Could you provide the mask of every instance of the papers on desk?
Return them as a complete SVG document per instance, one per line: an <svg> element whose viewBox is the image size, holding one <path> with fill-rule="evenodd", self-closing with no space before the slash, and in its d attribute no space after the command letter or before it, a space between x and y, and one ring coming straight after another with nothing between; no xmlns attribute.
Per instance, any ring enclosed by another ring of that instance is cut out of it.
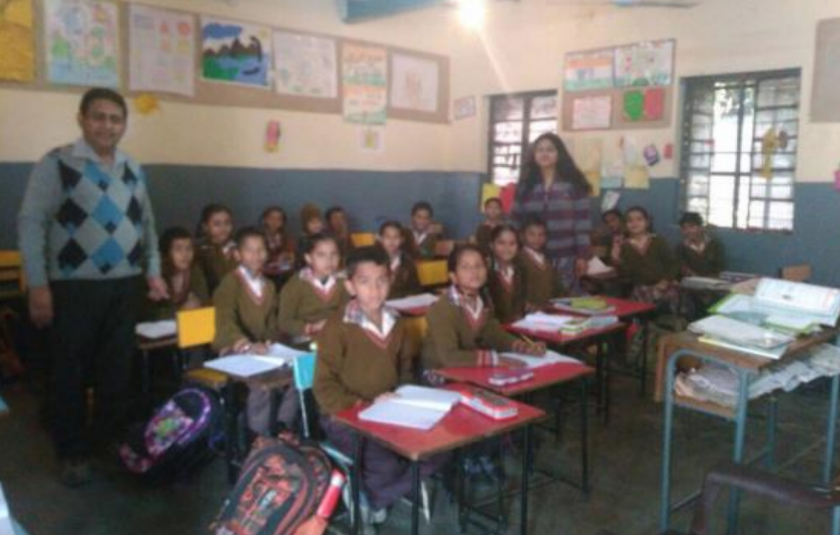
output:
<svg viewBox="0 0 840 535"><path fill-rule="evenodd" d="M591 315L608 314L615 311L615 307L610 305L605 299L596 297L575 297L573 298L557 298L550 301L551 305L557 309L583 315Z"/></svg>
<svg viewBox="0 0 840 535"><path fill-rule="evenodd" d="M737 294L729 296L714 306L711 311L721 314L730 315L744 314L763 315L762 321L767 322L772 319L772 323L793 330L797 326L806 325L800 329L803 333L809 329L808 324L834 326L840 316L840 290L831 288L775 279L763 278L758 284L754 296Z"/></svg>
<svg viewBox="0 0 840 535"><path fill-rule="evenodd" d="M733 283L722 279L708 277L692 276L682 278L680 285L683 288L691 290L722 291L729 291L732 287Z"/></svg>
<svg viewBox="0 0 840 535"><path fill-rule="evenodd" d="M386 305L391 307L399 311L403 311L432 306L439 298L433 294L425 293L398 299L386 301Z"/></svg>
<svg viewBox="0 0 840 535"><path fill-rule="evenodd" d="M541 357L534 356L515 353L501 353L500 356L521 362L528 368L537 368L554 364L573 364L582 365L582 363L577 359L560 354L553 351L548 351Z"/></svg>
<svg viewBox="0 0 840 535"><path fill-rule="evenodd" d="M296 358L307 353L281 344L271 344L269 348L269 353L265 355L242 354L225 356L205 362L204 366L211 369L239 378L248 378L277 370L289 364Z"/></svg>
<svg viewBox="0 0 840 535"><path fill-rule="evenodd" d="M606 275L615 273L614 268L607 266L598 256L594 256L588 261L586 275L593 276Z"/></svg>
<svg viewBox="0 0 840 535"><path fill-rule="evenodd" d="M689 330L702 335L700 339L701 341L765 357L778 359L786 350L788 345L795 339L791 336L721 315L713 315L693 323L689 325Z"/></svg>
<svg viewBox="0 0 840 535"><path fill-rule="evenodd" d="M399 388L396 392L397 396L388 400L376 403L358 413L360 420L423 430L427 430L432 428L449 413L453 406L460 402L462 398L461 393L447 390L407 385Z"/></svg>
<svg viewBox="0 0 840 535"><path fill-rule="evenodd" d="M513 327L532 331L557 332L566 324L579 318L573 316L563 315L555 315L538 312L527 315L520 320L512 324Z"/></svg>
<svg viewBox="0 0 840 535"><path fill-rule="evenodd" d="M165 338L177 335L177 324L175 320L165 320L163 321L138 323L135 328L136 334L147 339L152 339L152 340Z"/></svg>

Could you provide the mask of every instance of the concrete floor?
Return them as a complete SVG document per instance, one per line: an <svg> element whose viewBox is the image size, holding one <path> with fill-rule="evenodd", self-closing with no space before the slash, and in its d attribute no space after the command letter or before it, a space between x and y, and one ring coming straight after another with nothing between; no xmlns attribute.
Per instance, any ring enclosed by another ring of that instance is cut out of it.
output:
<svg viewBox="0 0 840 535"><path fill-rule="evenodd" d="M228 491L223 462L215 461L190 481L161 488L145 486L113 465L99 463L97 482L79 490L69 490L55 482L55 465L48 436L40 424L35 397L21 385L0 389L13 412L0 420L0 478L12 510L31 535L180 535L205 533ZM595 535L604 528L618 535L652 535L657 533L658 522L662 408L648 397L640 398L636 381L619 377L614 381L613 412L610 426L591 416L592 492L587 500L576 490L557 483L532 492L529 534ZM718 460L728 457L731 447L731 427L718 419L680 412L676 425L675 491L682 494L699 484L705 471ZM778 459L782 462L798 449L822 436L826 411L826 389L817 387L780 397ZM815 535L828 532L828 514L803 512L748 498L741 509L742 534ZM538 456L541 463L559 462L576 475L578 454L577 411L569 414L564 441L558 448L550 436L543 436ZM458 533L454 508L439 491L432 526L423 526L423 533ZM784 469L782 473L811 481L819 477L822 449L807 456L794 468ZM379 533L408 533L408 506L399 504ZM759 409L748 430L748 451L758 451L765 435ZM513 502L508 533L518 533L518 502ZM690 513L686 510L674 516L675 527L686 528ZM508 459L512 484L516 484L517 457ZM723 533L719 526L713 533Z"/></svg>

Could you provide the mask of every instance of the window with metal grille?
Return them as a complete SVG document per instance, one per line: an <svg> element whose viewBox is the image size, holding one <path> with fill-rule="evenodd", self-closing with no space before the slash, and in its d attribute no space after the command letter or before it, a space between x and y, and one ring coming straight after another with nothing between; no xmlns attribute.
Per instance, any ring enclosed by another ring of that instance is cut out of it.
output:
<svg viewBox="0 0 840 535"><path fill-rule="evenodd" d="M792 231L794 218L794 193L799 117L800 87L800 70L792 70L691 78L687 78L682 139L681 176L686 210L700 213L712 226L749 230Z"/></svg>
<svg viewBox="0 0 840 535"><path fill-rule="evenodd" d="M557 133L558 98L556 90L495 96L491 97L490 107L489 158L489 175L493 183L502 186L518 181L522 161L531 142L540 135L547 132Z"/></svg>

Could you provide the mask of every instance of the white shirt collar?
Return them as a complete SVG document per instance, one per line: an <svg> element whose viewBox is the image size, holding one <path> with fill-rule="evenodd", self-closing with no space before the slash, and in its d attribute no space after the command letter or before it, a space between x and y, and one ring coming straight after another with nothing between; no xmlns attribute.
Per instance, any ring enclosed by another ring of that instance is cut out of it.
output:
<svg viewBox="0 0 840 535"><path fill-rule="evenodd" d="M251 290L258 298L262 297L265 284L262 275L254 275L244 266L240 265L237 269L241 276L241 280L245 282Z"/></svg>

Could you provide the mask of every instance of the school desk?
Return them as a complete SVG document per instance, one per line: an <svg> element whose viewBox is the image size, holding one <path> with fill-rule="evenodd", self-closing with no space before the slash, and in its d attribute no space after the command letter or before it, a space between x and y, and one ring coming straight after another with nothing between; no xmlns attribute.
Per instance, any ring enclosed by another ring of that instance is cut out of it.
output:
<svg viewBox="0 0 840 535"><path fill-rule="evenodd" d="M661 341L657 371L656 392L658 400L664 396L664 422L662 464L660 526L663 531L668 531L671 512L694 500L698 492L675 504L671 500L671 476L674 408L679 408L698 412L734 423L735 428L732 458L737 463L744 463L744 449L749 399L749 386L761 371L777 363L777 361L701 342L698 336L688 331L667 336ZM675 394L674 388L677 363L685 357L728 366L736 371L739 381L738 397L735 407L728 407ZM822 479L826 486L830 483L833 469L836 425L840 395L840 376L833 376L831 382L829 412L826 433L826 445ZM838 329L824 329L817 333L800 338L794 342L780 360L792 360L800 357L811 347L837 339ZM765 450L761 454L769 468L775 465L776 399L772 393L764 396L767 400L767 442ZM733 491L730 497L729 520L729 533L737 533L737 523L738 493Z"/></svg>
<svg viewBox="0 0 840 535"><path fill-rule="evenodd" d="M610 376L606 360L607 354L615 345L615 338L625 332L626 327L624 323L619 322L603 328L585 330L575 334L566 334L559 331L548 331L525 329L508 324L504 327L512 333L542 341L559 350L563 348L575 345L589 346L594 344L596 351L597 412L602 414L605 422L609 423L610 405Z"/></svg>
<svg viewBox="0 0 840 535"><path fill-rule="evenodd" d="M656 309L653 304L606 296L595 296L604 300L614 310L606 311L601 315L613 315L618 317L622 322L629 323L635 320L640 322L642 330L642 354L644 358L640 359L639 366L633 370L628 370L630 375L640 380L640 394L645 395L647 383L647 356L649 351L650 331L650 322ZM581 316L583 317L591 315L549 307L554 312ZM626 349L629 353L629 344Z"/></svg>
<svg viewBox="0 0 840 535"><path fill-rule="evenodd" d="M562 481L582 490L585 494L589 492L589 473L587 403L588 397L587 378L595 373L594 369L583 364L559 363L531 369L535 375L528 380L506 385L496 385L490 382L491 375L500 368L493 367L452 367L435 370L435 374L450 381L472 384L506 397L522 398L524 402L530 403L533 394L538 391L549 389L555 386L578 381L581 389L580 426L581 436L581 477L579 482L568 480L558 474L548 474L550 481ZM558 440L561 427L561 411L558 405L555 415L555 435Z"/></svg>
<svg viewBox="0 0 840 535"><path fill-rule="evenodd" d="M356 407L337 413L334 417L340 422L356 431L353 468L355 472L352 482L353 501L355 508L353 532L358 535L360 514L358 508L360 493L358 472L361 460L361 438L375 441L390 450L410 461L412 478L412 511L411 534L419 534L419 513L420 491L419 462L433 455L451 452L478 442L510 433L524 428L524 441L522 453L522 475L520 501L520 535L527 534L529 476L531 468L531 456L530 437L531 425L545 417L543 410L521 403L515 402L518 408L518 416L505 420L493 420L461 404L457 404L435 427L426 431L365 421L358 418L362 407ZM463 514L463 481L458 481L459 521L463 532L465 519Z"/></svg>

